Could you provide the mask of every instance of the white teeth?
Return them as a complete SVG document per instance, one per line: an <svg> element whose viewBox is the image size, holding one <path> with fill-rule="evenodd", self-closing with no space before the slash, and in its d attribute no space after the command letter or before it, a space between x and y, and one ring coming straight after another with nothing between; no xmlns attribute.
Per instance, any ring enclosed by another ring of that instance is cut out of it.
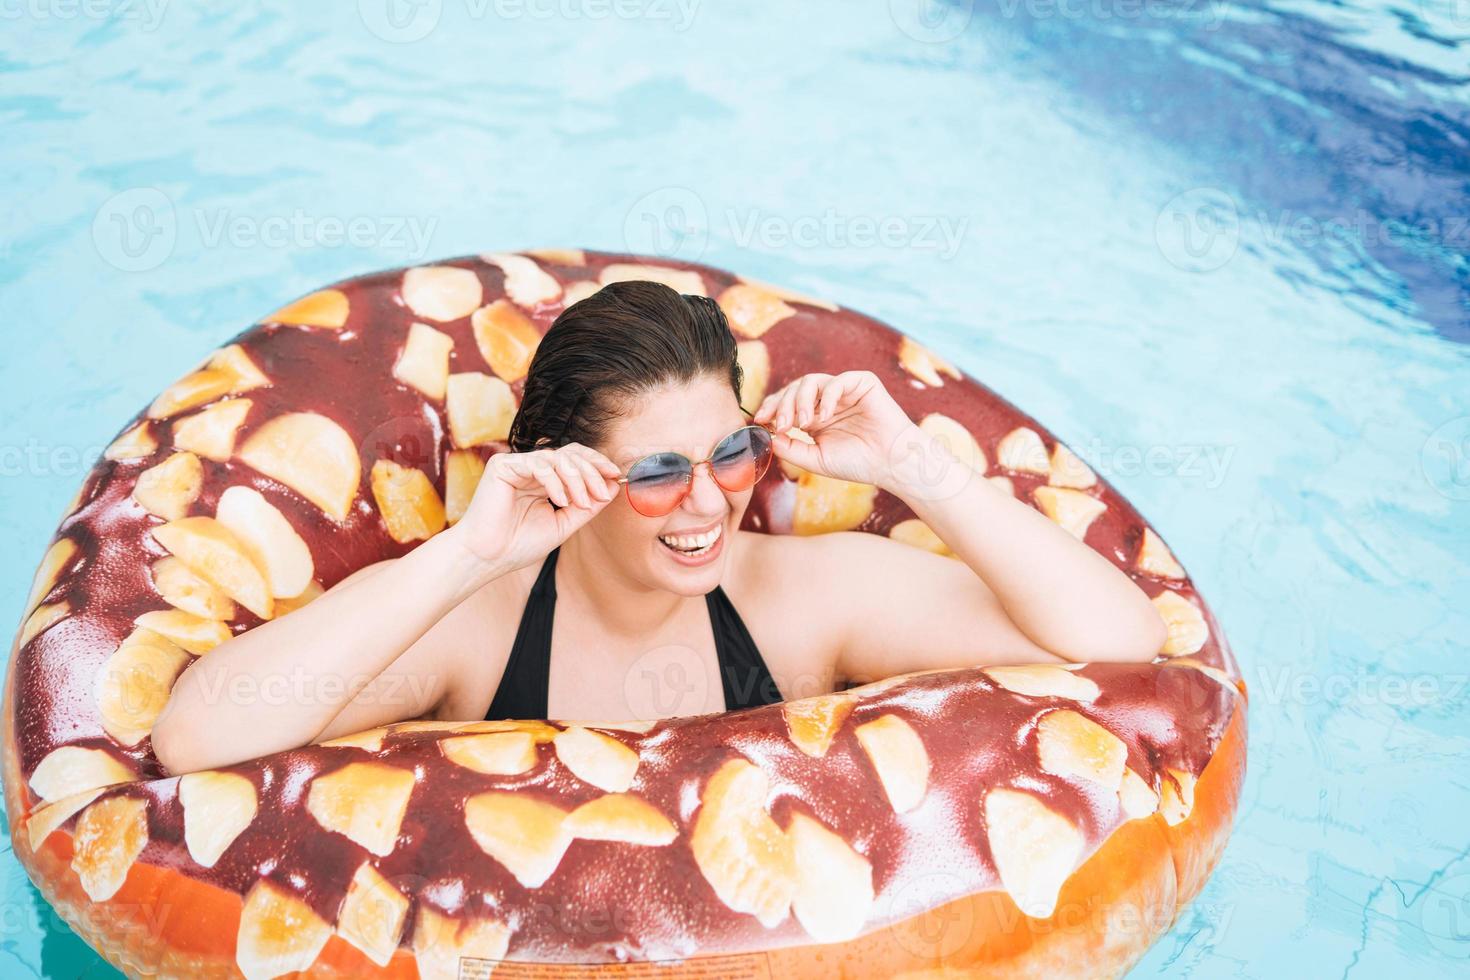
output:
<svg viewBox="0 0 1470 980"><path fill-rule="evenodd" d="M718 525L712 530L699 535L680 535L660 536L660 540L670 547L680 551L692 554L697 554L708 550L720 537L723 525Z"/></svg>

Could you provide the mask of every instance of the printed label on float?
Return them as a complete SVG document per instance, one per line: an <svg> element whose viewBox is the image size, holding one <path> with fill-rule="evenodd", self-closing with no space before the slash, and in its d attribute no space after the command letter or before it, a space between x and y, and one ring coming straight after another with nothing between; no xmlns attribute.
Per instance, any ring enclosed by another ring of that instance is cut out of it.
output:
<svg viewBox="0 0 1470 980"><path fill-rule="evenodd" d="M588 964L554 963L539 964L468 957L460 957L458 976L460 980L521 980L569 980L593 975L621 980L772 980L773 975L768 955L764 952L680 960L647 961L630 963L600 963Z"/></svg>

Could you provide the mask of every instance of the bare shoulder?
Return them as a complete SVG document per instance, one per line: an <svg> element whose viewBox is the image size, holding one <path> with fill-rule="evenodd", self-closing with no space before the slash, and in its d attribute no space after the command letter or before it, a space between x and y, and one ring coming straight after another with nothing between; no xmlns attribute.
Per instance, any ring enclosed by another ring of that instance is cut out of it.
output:
<svg viewBox="0 0 1470 980"><path fill-rule="evenodd" d="M728 571L724 589L740 613L786 700L826 693L836 689L836 661L850 604L843 602L845 576L871 574L873 570L850 567L856 559L866 564L871 561L853 553L871 551L862 541L853 546L832 540L842 535L832 534L809 536L782 535L740 531L738 558ZM876 536L853 533L858 539Z"/></svg>
<svg viewBox="0 0 1470 980"><path fill-rule="evenodd" d="M947 567L954 564L931 552L874 533L855 531L839 531L810 536L766 534L742 531L742 551L747 562L736 573L755 581L779 581L797 583L838 582L868 580L875 574L894 567Z"/></svg>

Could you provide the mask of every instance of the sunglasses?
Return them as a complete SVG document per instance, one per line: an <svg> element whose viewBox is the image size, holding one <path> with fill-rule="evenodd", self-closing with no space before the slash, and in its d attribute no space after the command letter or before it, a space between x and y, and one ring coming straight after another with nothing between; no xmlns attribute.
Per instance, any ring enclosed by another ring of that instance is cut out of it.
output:
<svg viewBox="0 0 1470 980"><path fill-rule="evenodd" d="M749 424L734 431L721 440L708 458L699 462L692 462L684 455L673 452L656 453L639 459L618 482L625 485L630 505L641 515L661 518L675 510L691 490L695 468L702 463L709 463L712 477L725 491L738 492L750 489L767 471L773 456L772 434L768 426ZM748 416L754 417L742 405L741 410Z"/></svg>

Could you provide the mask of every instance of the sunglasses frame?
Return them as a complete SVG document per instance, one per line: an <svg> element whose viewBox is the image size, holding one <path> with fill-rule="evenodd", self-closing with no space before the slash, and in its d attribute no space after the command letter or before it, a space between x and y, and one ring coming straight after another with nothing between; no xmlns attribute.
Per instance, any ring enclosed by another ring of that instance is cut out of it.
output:
<svg viewBox="0 0 1470 980"><path fill-rule="evenodd" d="M691 461L682 454L665 451L649 454L636 460L628 469L629 474L646 460L655 456L668 455L679 455L691 464L689 472L689 481L684 490L684 494L669 512L676 508L688 494L692 486L694 473L700 465L711 464L711 477L724 489L724 485L719 483L718 477L715 476L712 464L714 453L705 459L697 462ZM731 436L748 428L758 428L774 434L775 428L770 423L756 423L752 422L738 428L720 439L714 448L716 451ZM626 486L630 479L629 475L618 478L618 484ZM753 420L755 415L740 405L742 411ZM767 467L755 481L759 481L769 469L769 462ZM643 515L647 516L667 516L665 515ZM628 503L632 506L631 496ZM774 445L771 454L774 456Z"/></svg>

